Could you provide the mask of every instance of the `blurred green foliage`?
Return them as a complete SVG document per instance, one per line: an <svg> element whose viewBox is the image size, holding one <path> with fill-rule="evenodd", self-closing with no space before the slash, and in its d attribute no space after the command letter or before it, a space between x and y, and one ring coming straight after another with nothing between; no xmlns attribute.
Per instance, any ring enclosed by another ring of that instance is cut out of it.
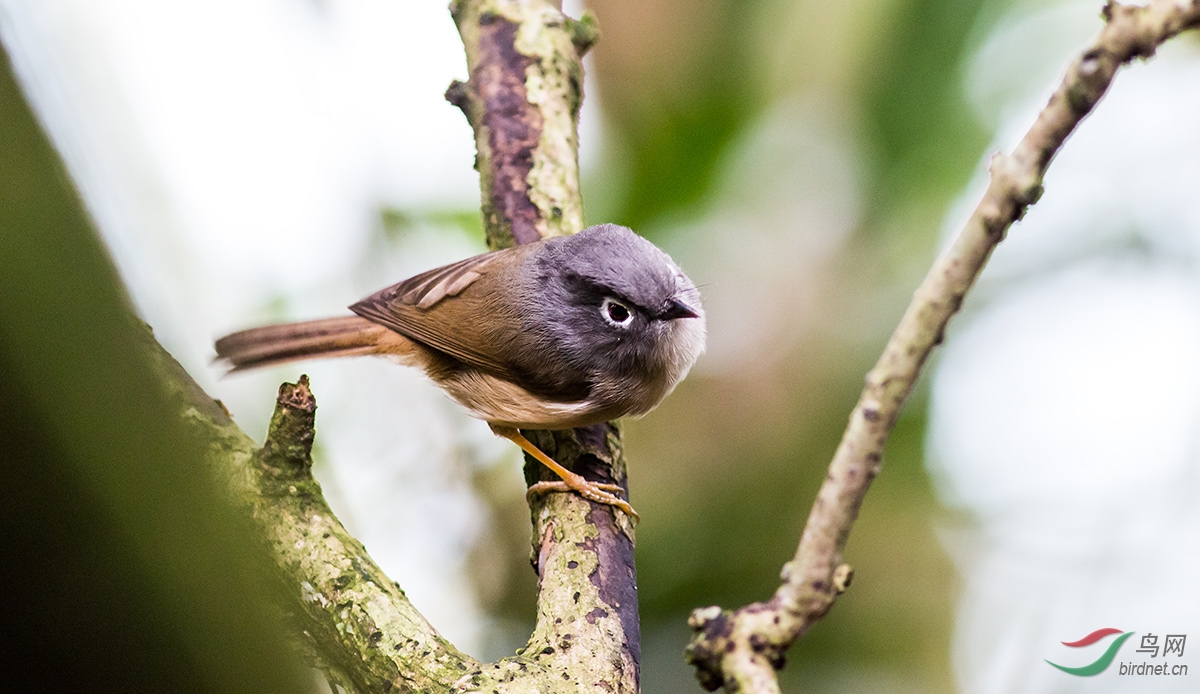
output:
<svg viewBox="0 0 1200 694"><path fill-rule="evenodd" d="M869 68L864 76L861 98L865 124L862 135L873 156L867 221L863 230L869 232L896 208L932 197L942 204L959 190L978 160L988 134L974 119L965 101L959 67L986 0L934 0L925 2L898 2L890 11L891 21L882 43L869 49Z"/></svg>
<svg viewBox="0 0 1200 694"><path fill-rule="evenodd" d="M606 122L624 145L626 176L618 205L603 219L642 230L664 215L694 215L704 208L723 149L763 107L760 81L753 79L754 4L739 0L707 0L697 3L634 3L618 1L590 3L600 15L605 36L597 50L598 79L602 87ZM641 55L610 61L611 52L624 50L649 52L659 59L646 61ZM625 45L619 32L627 26L642 44ZM668 55L657 54L661 43L672 44L676 51Z"/></svg>
<svg viewBox="0 0 1200 694"><path fill-rule="evenodd" d="M770 104L767 73L780 68L768 62L777 51L764 50L761 44L799 42L814 37L783 34L786 13L799 11L801 27L855 20L819 16L849 13L835 6L804 2L798 11L774 0L663 0L649 4L618 0L598 0L589 4L599 13L603 37L595 52L595 76L600 86L608 135L620 143L618 164L595 174L605 182L585 181L585 186L602 187L603 210L589 210L589 219L619 222L653 235L658 221L696 216L710 204L714 174L728 145ZM868 191L862 234L898 231L890 215L915 203L935 209L936 215L967 178L988 135L971 114L963 96L959 66L980 23L992 20L1011 0L857 0L853 13L872 16L881 29L842 32L850 41L821 47L839 53L808 65L785 65L780 81L798 90L828 71L854 105L857 143L865 157L864 190ZM937 219L923 218L921 224L901 228L900 233L933 233ZM854 75L832 75L845 62L854 66Z"/></svg>
<svg viewBox="0 0 1200 694"><path fill-rule="evenodd" d="M7 58L0 52L0 398L4 410L0 420L0 525L2 532L5 638L3 691L90 692L297 692L305 683L283 642L281 624L270 599L276 580L206 465L203 444L188 433L149 363L146 329L136 320L115 271L57 157L34 120L17 87Z"/></svg>

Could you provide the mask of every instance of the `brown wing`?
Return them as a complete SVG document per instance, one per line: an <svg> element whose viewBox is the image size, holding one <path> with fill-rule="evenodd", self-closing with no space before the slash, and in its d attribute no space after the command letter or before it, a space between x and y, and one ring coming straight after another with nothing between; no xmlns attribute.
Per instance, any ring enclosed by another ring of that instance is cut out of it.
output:
<svg viewBox="0 0 1200 694"><path fill-rule="evenodd" d="M356 314L451 356L458 360L502 378L520 381L520 376L512 372L510 361L496 351L506 340L497 338L499 332L520 330L505 316L498 315L504 305L503 297L497 290L501 288L506 262L516 262L528 252L523 246L476 256L422 273L383 290L349 307ZM489 321L482 319L489 316L499 320Z"/></svg>

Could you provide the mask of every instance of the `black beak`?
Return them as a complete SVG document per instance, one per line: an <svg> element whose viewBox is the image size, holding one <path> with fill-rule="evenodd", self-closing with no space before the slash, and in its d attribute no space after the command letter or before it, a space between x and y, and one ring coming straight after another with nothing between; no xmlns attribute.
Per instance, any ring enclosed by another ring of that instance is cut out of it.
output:
<svg viewBox="0 0 1200 694"><path fill-rule="evenodd" d="M682 318L697 318L700 314L686 304L674 298L669 301L664 309L660 311L657 317L661 320L670 320Z"/></svg>

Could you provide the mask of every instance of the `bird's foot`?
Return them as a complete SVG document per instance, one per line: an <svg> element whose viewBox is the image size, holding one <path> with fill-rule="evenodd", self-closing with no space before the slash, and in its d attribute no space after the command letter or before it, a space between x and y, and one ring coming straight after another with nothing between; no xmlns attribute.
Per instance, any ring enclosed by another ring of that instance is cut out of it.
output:
<svg viewBox="0 0 1200 694"><path fill-rule="evenodd" d="M618 508L631 518L635 523L639 520L639 516L629 503L615 495L625 491L619 485L608 483L593 482L571 472L573 479L565 477L558 481L543 481L535 483L528 488L526 496L530 502L536 496L553 492L575 492L584 498L594 502L609 505Z"/></svg>
<svg viewBox="0 0 1200 694"><path fill-rule="evenodd" d="M629 504L614 494L625 492L623 488L616 484L593 482L567 469L548 456L529 441L515 428L488 423L490 427L496 435L509 439L560 477L562 481L546 481L535 483L528 488L526 500L531 500L537 495L552 492L575 492L584 498L594 502L612 506L621 509L635 524L640 517Z"/></svg>

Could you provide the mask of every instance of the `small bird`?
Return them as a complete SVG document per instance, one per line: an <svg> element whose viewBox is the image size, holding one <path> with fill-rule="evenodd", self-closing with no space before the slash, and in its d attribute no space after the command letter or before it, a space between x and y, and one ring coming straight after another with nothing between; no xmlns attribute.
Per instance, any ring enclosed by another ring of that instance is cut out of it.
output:
<svg viewBox="0 0 1200 694"><path fill-rule="evenodd" d="M217 356L235 371L307 358L376 355L417 367L473 416L486 421L495 434L513 441L563 480L531 485L528 494L574 491L589 500L618 507L635 520L637 515L614 484L592 482L558 464L524 437L518 429L568 429L650 412L684 377L704 349L706 328L698 289L667 254L626 227L604 223L579 232L479 255L416 275L348 307L356 315L250 329L225 336L215 343Z"/></svg>

